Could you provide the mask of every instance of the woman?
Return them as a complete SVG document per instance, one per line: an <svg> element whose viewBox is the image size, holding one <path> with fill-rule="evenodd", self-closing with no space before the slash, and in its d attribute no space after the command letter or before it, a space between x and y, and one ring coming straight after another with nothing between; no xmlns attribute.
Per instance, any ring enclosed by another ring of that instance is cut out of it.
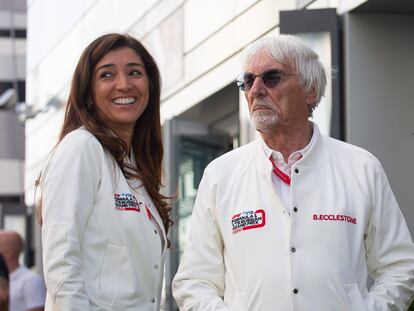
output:
<svg viewBox="0 0 414 311"><path fill-rule="evenodd" d="M42 233L44 272L48 292L45 310L158 310L162 288L164 256L170 219L166 198L159 193L161 182L161 165L163 153L160 120L160 76L155 61L139 41L127 35L107 34L93 41L84 51L75 70L59 141L45 169L40 183L42 191Z"/></svg>
<svg viewBox="0 0 414 311"><path fill-rule="evenodd" d="M8 311L9 309L9 271L6 263L2 255L0 253L0 311Z"/></svg>

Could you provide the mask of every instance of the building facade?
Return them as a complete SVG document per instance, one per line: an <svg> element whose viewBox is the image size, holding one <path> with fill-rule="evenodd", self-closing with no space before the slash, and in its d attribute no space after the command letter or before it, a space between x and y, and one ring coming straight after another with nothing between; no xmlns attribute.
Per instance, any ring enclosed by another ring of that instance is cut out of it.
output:
<svg viewBox="0 0 414 311"><path fill-rule="evenodd" d="M63 107L67 98L71 76L81 52L95 37L108 32L127 32L139 38L156 58L161 71L163 82L161 110L165 148L166 193L178 193L179 199L174 210L175 225L171 233L174 248L170 250L166 272L166 310L174 310L169 286L178 264L188 230L192 206L203 169L209 161L226 151L251 141L256 135L250 124L245 99L235 86L235 79L240 70L240 56L243 49L258 38L284 33L296 34L319 52L325 67L334 69L328 85L327 94L317 109L313 118L324 133L363 147L374 153L384 165L395 193L411 229L414 233L414 215L411 177L414 173L414 130L413 126L414 112L410 91L414 83L413 68L414 43L411 38L414 31L414 6L410 0L339 0L335 1L275 0L145 0L140 1L82 0L63 1L45 0L28 0L28 41L26 102L37 112L36 117L26 122L26 205L33 206L33 182L40 170L42 163L56 142L63 116Z"/></svg>
<svg viewBox="0 0 414 311"><path fill-rule="evenodd" d="M17 105L25 101L26 50L26 0L0 0L0 140L1 144L0 153L0 228L18 231L27 241L26 246L25 258L26 264L31 265L32 261L32 240L31 211L27 210L24 200L25 130L24 121L20 119L16 110Z"/></svg>

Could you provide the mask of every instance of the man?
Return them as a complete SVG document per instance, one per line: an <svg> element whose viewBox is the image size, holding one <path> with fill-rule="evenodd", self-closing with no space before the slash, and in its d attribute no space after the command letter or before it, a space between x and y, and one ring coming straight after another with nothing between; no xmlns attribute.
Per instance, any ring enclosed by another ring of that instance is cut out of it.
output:
<svg viewBox="0 0 414 311"><path fill-rule="evenodd" d="M188 244L173 283L174 296L181 310L207 310L286 311L405 310L413 298L414 288L414 248L411 237L383 170L377 159L367 151L340 141L321 135L317 126L308 120L324 93L326 82L325 72L316 54L294 37L282 35L277 37L262 39L248 48L244 60L244 73L236 80L247 100L252 122L260 134L260 138L213 161L205 170L196 199ZM368 274L376 281L368 291L366 282Z"/></svg>
<svg viewBox="0 0 414 311"><path fill-rule="evenodd" d="M26 267L19 264L19 256L23 249L23 241L21 237L17 232L0 230L0 254L4 257L10 274L9 275L10 288L9 293L9 305L10 311L40 311L44 310L44 307L46 291L44 283L41 277Z"/></svg>

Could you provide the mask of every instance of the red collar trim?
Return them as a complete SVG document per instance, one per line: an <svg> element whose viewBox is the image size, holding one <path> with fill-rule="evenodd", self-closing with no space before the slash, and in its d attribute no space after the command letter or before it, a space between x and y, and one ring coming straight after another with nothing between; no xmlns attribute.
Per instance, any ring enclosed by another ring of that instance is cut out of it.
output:
<svg viewBox="0 0 414 311"><path fill-rule="evenodd" d="M290 176L289 176L283 172L277 167L273 161L272 156L269 157L271 158L269 158L272 164L273 168L273 173L283 181L281 182L283 182L290 186L291 180Z"/></svg>

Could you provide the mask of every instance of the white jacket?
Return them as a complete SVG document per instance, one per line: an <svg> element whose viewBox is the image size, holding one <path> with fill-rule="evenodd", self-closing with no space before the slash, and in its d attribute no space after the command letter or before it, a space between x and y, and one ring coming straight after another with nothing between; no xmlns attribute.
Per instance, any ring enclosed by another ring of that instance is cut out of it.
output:
<svg viewBox="0 0 414 311"><path fill-rule="evenodd" d="M173 284L173 294L181 310L186 310L303 311L377 311L406 310L414 292L414 248L411 237L383 170L377 159L369 153L359 148L328 137L322 137L318 132L315 144L303 158L293 165L291 180L291 193L292 215L288 214L272 185L272 166L258 140L228 153L212 162L206 169L199 188L192 217L191 228L187 246ZM376 280L371 290L367 290L367 274Z"/></svg>
<svg viewBox="0 0 414 311"><path fill-rule="evenodd" d="M144 187L135 190L131 188L112 156L107 152L93 135L84 129L78 129L67 135L57 147L43 175L41 184L43 208L42 212L43 220L42 235L44 274L47 287L46 310L78 311L101 310L159 310L163 278L164 248L159 234L166 240L164 229L159 215ZM151 221L149 215L156 220L155 224Z"/></svg>

